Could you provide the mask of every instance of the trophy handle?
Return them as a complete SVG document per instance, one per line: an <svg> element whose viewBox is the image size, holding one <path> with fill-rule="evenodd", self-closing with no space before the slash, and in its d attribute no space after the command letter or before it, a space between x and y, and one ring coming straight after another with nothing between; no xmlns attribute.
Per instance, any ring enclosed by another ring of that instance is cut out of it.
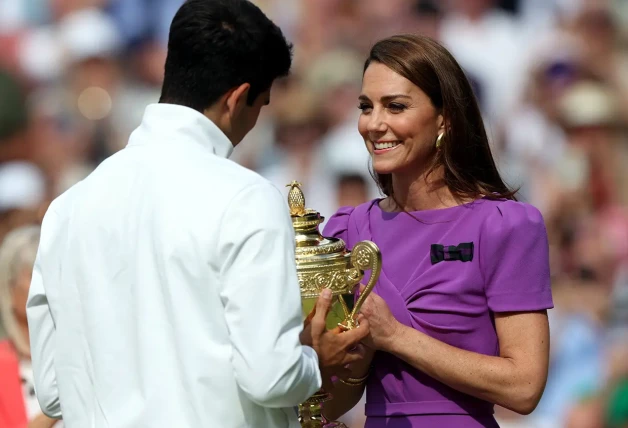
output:
<svg viewBox="0 0 628 428"><path fill-rule="evenodd" d="M382 265L382 259L381 252L378 247L374 242L365 240L360 242L355 245L351 252L351 261L353 266L361 271L371 270L371 274L365 288L360 294L358 299L354 306L352 311L345 321L345 324L340 324L340 327L346 330L352 329L358 327L356 316L364 302L373 289L379 278Z"/></svg>

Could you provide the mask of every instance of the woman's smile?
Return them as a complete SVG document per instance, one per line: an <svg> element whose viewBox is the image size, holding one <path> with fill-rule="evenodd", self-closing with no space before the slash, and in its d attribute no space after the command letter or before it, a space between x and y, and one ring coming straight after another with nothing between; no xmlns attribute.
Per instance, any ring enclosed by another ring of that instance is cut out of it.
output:
<svg viewBox="0 0 628 428"><path fill-rule="evenodd" d="M401 146L402 142L397 140L398 141L381 141L375 142L373 143L374 149L374 154L378 155L386 153L395 149Z"/></svg>

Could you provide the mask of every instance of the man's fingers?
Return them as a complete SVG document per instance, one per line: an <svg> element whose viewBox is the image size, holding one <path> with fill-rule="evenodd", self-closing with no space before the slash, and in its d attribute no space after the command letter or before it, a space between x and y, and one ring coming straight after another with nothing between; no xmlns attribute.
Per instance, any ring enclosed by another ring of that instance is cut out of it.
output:
<svg viewBox="0 0 628 428"><path fill-rule="evenodd" d="M349 364L362 360L365 357L359 353L346 353L341 363L342 366Z"/></svg>
<svg viewBox="0 0 628 428"><path fill-rule="evenodd" d="M339 336L344 340L346 346L354 345L358 343L366 337L369 333L369 326L368 321L365 317L361 322L359 327L345 332Z"/></svg>
<svg viewBox="0 0 628 428"><path fill-rule="evenodd" d="M321 292L316 304L311 324L312 324L312 331L313 335L317 335L322 333L326 326L326 319L330 309L331 308L332 294L331 290L325 288Z"/></svg>

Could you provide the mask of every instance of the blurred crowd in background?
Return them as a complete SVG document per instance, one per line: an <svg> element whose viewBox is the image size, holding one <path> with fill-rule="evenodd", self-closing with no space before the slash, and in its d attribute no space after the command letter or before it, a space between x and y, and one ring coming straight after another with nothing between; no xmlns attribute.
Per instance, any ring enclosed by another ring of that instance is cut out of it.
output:
<svg viewBox="0 0 628 428"><path fill-rule="evenodd" d="M498 407L497 416L503 428L628 428L628 0L260 0L254 1L279 25L295 46L293 74L275 85L270 106L264 109L256 128L235 151L232 159L268 178L281 189L294 178L302 183L309 206L328 218L339 206L359 204L380 194L369 176L369 158L357 129L357 105L363 64L371 45L380 38L399 33L421 33L439 40L452 52L467 73L483 111L497 164L509 184L520 189L518 197L542 210L549 233L555 307L550 313L551 361L549 378L543 399L532 415L521 417ZM170 21L183 0L0 0L0 243L10 231L40 222L49 201L91 172L104 158L123 148L147 106L159 98ZM17 258L19 239L5 240L0 252L0 303L4 324L25 324L21 303L29 285L19 273L31 269L32 258ZM359 407L344 417L350 428L363 426L363 410ZM24 343L23 329L6 329L10 340ZM28 376L23 376L25 400L29 394ZM30 418L38 415L37 405L29 405ZM199 197L212 198L211 189ZM27 343L22 358L28 359ZM24 259L23 266L10 266Z"/></svg>

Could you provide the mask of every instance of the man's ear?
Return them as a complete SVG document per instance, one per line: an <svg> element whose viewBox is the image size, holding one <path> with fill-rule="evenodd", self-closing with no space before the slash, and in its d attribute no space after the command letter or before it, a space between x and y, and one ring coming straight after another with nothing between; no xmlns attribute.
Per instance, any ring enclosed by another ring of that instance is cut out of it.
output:
<svg viewBox="0 0 628 428"><path fill-rule="evenodd" d="M248 94L250 89L250 83L244 83L234 88L227 94L226 103L228 113L231 118L237 115L247 103Z"/></svg>

